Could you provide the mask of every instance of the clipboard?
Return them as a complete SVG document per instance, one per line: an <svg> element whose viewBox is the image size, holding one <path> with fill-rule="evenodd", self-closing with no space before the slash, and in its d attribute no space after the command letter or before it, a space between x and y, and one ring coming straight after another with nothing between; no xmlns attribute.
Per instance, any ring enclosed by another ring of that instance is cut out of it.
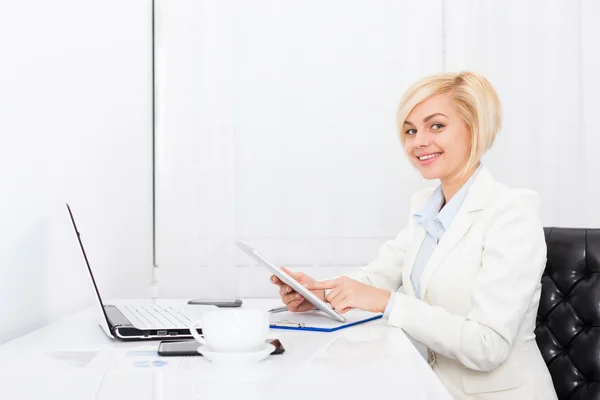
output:
<svg viewBox="0 0 600 400"><path fill-rule="evenodd" d="M293 330L323 332L332 332L379 319L383 316L381 313L375 313L359 310L352 310L345 314L346 322L342 323L334 320L321 311L311 310L312 311L294 313L292 312L283 312L270 315L270 329Z"/></svg>

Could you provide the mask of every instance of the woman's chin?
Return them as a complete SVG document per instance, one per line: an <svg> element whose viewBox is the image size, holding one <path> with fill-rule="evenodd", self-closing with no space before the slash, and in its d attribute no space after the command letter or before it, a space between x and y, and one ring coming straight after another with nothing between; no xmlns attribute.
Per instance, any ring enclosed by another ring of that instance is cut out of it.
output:
<svg viewBox="0 0 600 400"><path fill-rule="evenodd" d="M418 168L423 178L427 180L439 179L441 175L436 169L432 168L427 168L420 167Z"/></svg>
<svg viewBox="0 0 600 400"><path fill-rule="evenodd" d="M445 167L444 158L443 160L443 156L436 157L432 160L429 160L425 162L421 162L416 160L413 163L424 179L428 180L437 179L444 175Z"/></svg>

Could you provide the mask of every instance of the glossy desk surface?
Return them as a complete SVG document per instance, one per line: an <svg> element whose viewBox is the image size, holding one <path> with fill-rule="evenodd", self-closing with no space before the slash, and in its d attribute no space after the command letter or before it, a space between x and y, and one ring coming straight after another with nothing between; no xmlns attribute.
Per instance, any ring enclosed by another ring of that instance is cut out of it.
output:
<svg viewBox="0 0 600 400"><path fill-rule="evenodd" d="M91 308L58 321L0 346L0 399L249 399L367 399L371 396L386 396L411 400L428 399L451 399L445 389L424 359L401 329L388 327L382 319L330 333L271 330L271 337L280 339L286 350L284 354L271 356L259 363L244 367L226 367L213 364L202 357L157 357L156 352L159 342L118 342L107 337L98 324L97 308ZM244 307L269 309L280 305L279 299L249 299L244 301ZM185 304L184 300L157 300L158 303Z"/></svg>

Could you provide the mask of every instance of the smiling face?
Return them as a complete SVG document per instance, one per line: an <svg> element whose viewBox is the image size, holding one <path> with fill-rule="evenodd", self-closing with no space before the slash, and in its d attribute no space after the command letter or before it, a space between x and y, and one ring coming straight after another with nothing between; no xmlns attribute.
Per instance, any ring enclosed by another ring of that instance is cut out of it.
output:
<svg viewBox="0 0 600 400"><path fill-rule="evenodd" d="M451 93L444 93L431 97L416 105L408 115L401 131L404 136L404 148L411 162L419 171L425 179L439 179L443 182L452 180L462 172L468 160L471 137L469 129L465 124L457 109Z"/></svg>

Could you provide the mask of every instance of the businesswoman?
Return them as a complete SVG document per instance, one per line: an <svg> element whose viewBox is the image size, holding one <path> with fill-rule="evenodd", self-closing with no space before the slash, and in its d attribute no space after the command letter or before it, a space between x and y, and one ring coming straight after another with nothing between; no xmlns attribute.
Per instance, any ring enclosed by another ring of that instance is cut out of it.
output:
<svg viewBox="0 0 600 400"><path fill-rule="evenodd" d="M546 259L546 246L539 214L539 196L531 190L510 188L496 181L480 159L491 147L501 126L501 106L495 90L486 79L474 72L436 74L423 78L412 85L403 96L397 116L400 139L409 160L425 179L440 179L438 188L420 190L413 195L406 227L394 239L382 245L377 257L368 265L346 276L318 283L304 273L288 272L342 314L353 308L383 313L389 325L400 328L428 348L429 363L455 399L507 400L556 399L552 381L535 341L534 331L541 290L540 280ZM305 311L314 307L273 275L270 280L279 286L282 299L291 311Z"/></svg>

